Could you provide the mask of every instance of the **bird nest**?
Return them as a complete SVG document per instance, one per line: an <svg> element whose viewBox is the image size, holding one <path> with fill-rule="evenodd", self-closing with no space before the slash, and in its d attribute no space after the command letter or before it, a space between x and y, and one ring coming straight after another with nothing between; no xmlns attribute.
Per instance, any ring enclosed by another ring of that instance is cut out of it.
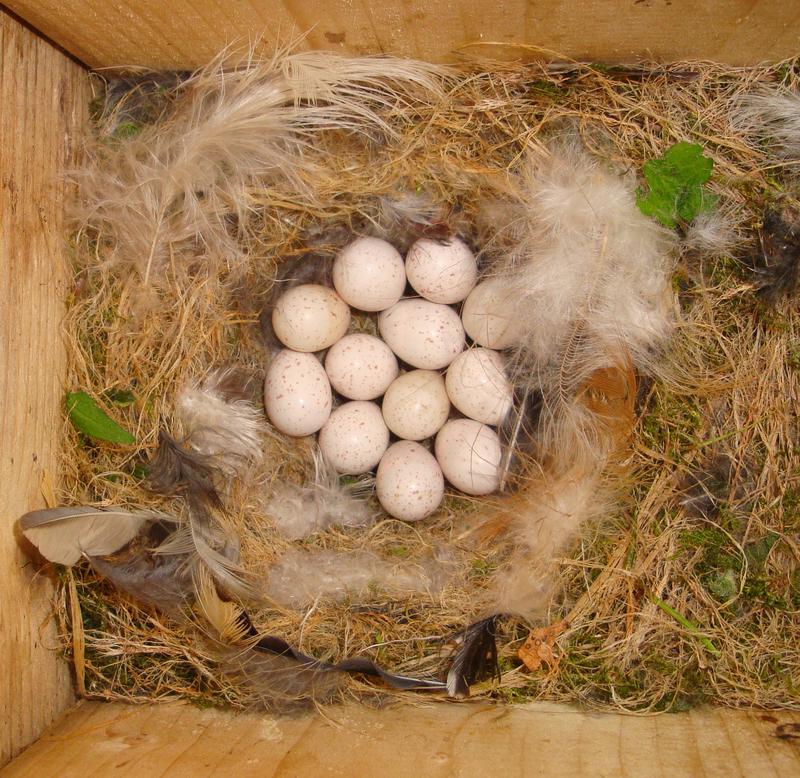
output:
<svg viewBox="0 0 800 778"><path fill-rule="evenodd" d="M619 69L585 64L468 64L447 73L380 60L360 60L353 91L338 92L325 59L301 65L283 55L267 63L252 58L232 71L217 63L195 77L156 74L98 83L87 167L78 174L80 200L66 325L70 389L84 391L136 439L130 446L100 441L67 424L57 502L151 510L185 523L199 509L218 537L237 539L236 573L247 576L247 593L197 569L185 582L194 598L159 604L156 583L120 587L120 567L161 539L151 533L117 556L61 570L56 607L63 649L74 665L80 694L93 698L143 701L173 698L241 707L355 695L362 699L414 694L391 678L428 679L436 695L457 658L470 693L504 701L555 700L631 710L675 710L700 702L785 708L798 705L798 562L800 335L797 308L768 273L753 274L775 237L793 207L796 165L781 156L788 141L745 122L742 95L796 89L799 76L794 62L741 70L703 62ZM713 162L713 212L658 235L667 245L671 334L652 367L625 360L620 408L605 382L599 389L614 421L601 466L594 468L581 520L549 530L536 557L505 529L554 487L543 480L557 444L567 460L575 439L543 442L534 413L528 448L516 437L519 454L507 492L482 499L448 491L440 509L424 522L406 523L383 514L369 491L326 474L309 439L289 439L262 423L255 457L241 456L195 482L168 455L190 450L192 428L180 406L186 392L205 392L258 409L271 346L265 321L285 268L322 267L355 235L382 235L402 250L420 235L459 234L477 248L485 274L524 237L506 215L527 156L555 157L564 140L602 170L640 181L643 166L678 141L696 142ZM275 114L279 144L264 143L265 127L225 126L225 101L277 76L291 83L317 77L318 92ZM499 574L521 564L530 589L523 608L492 607ZM291 487L312 530L287 530L276 515L274 496ZM179 159L202 128L205 157ZM167 177L154 183L153 160L171 167ZM166 457L177 469L159 485ZM149 574L162 563L148 556ZM175 188L165 207L163 187Z"/></svg>

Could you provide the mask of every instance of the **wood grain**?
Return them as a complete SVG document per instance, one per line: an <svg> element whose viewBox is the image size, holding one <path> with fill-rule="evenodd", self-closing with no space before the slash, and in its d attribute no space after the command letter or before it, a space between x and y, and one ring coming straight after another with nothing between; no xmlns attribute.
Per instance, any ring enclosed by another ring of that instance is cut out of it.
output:
<svg viewBox="0 0 800 778"><path fill-rule="evenodd" d="M91 67L139 65L157 68L185 68L204 63L226 44L256 40L261 36L272 42L307 33L306 46L357 53L385 52L440 61L452 60L456 52L477 51L503 59L533 56L527 46L537 46L576 59L604 62L632 62L647 58L665 61L684 59L712 59L732 64L749 64L795 56L800 50L800 3L781 0L647 0L506 0L500 5L490 0L381 0L169 0L25 0L5 0L8 7Z"/></svg>
<svg viewBox="0 0 800 778"><path fill-rule="evenodd" d="M88 78L85 71L0 10L0 268L0 484L0 700L0 765L38 736L72 701L68 668L53 650L56 635L49 617L53 586L44 577L35 576L16 546L12 528L19 515L43 504L40 487L46 474L56 479L65 358L59 335L67 274L63 239L64 171L73 153L73 140L88 108Z"/></svg>
<svg viewBox="0 0 800 778"><path fill-rule="evenodd" d="M176 705L129 706L82 702L73 713L0 773L1 778L92 778L110 775L133 777L226 776L272 778L379 775L394 778L566 776L614 776L640 778L655 776L695 776L704 778L769 777L800 775L800 751L796 741L778 739L775 728L781 723L800 722L800 714L780 713L772 714L705 708L684 714L643 717L585 713L562 705L540 704L517 708L492 707L484 704L434 704L420 708L402 707L383 711L351 706L298 717L237 715Z"/></svg>

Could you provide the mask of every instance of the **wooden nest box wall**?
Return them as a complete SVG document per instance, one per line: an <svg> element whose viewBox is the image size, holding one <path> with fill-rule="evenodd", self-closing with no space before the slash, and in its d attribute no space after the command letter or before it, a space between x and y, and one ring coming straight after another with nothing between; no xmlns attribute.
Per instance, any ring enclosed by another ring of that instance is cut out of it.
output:
<svg viewBox="0 0 800 778"><path fill-rule="evenodd" d="M71 670L53 649L57 642L50 614L51 581L35 575L16 545L10 528L22 513L42 506L56 483L66 356L59 331L71 280L64 231L65 173L77 160L80 133L89 113L89 69L127 67L186 69L205 63L226 44L262 38L270 42L307 34L302 46L354 54L389 53L442 62L476 54L494 59L567 58L607 63L708 59L738 65L780 60L800 53L800 6L778 0L586 0L527 0L444 2L404 0L371 3L348 0L171 0L10 0L0 8L0 258L4 272L0 292L0 602L0 766L12 760L7 775L56 776L135 772L139 775L302 775L336 770L354 775L370 775L378 764L386 775L648 775L658 773L717 775L787 775L800 773L800 753L795 745L775 738L775 720L754 713L710 710L657 719L588 714L553 704L510 709L471 705L436 706L397 711L348 710L338 727L314 716L287 720L152 705L138 708L82 702L76 710Z"/></svg>

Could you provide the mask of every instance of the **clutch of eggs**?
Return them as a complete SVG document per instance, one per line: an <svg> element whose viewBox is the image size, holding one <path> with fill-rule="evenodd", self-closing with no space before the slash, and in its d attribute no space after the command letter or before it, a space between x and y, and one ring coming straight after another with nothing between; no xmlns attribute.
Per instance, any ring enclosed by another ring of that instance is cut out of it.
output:
<svg viewBox="0 0 800 778"><path fill-rule="evenodd" d="M446 241L419 239L403 258L391 244L377 238L361 237L348 244L335 259L332 272L333 288L307 283L290 288L278 300L272 312L272 330L285 347L270 363L265 380L265 407L272 424L284 434L300 437L318 433L318 444L324 457L340 474L359 475L376 469L376 494L386 513L411 522L427 517L440 506L446 481L469 495L487 495L499 487L502 447L494 427L502 423L513 405L513 392L500 350L514 345L519 336L509 313L503 280L492 278L479 282L476 258L466 243L455 237ZM378 336L351 331L352 311L377 315Z"/></svg>

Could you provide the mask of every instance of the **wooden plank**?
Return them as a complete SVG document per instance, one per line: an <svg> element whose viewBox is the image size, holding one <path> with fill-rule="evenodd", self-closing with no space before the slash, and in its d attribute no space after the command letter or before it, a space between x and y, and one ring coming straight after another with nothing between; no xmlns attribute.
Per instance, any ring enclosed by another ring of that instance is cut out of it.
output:
<svg viewBox="0 0 800 778"><path fill-rule="evenodd" d="M496 776L613 776L643 778L668 775L719 778L788 776L800 774L800 752L795 742L776 737L777 724L800 722L800 713L763 713L704 708L684 714L640 717L586 713L566 706L543 703L514 708L476 704L437 704L377 710L352 705L297 717L238 715L177 705L135 707L85 702L4 770L1 778L91 778L109 775L140 778L200 775L271 778L379 775L394 778Z"/></svg>
<svg viewBox="0 0 800 778"><path fill-rule="evenodd" d="M354 53L385 52L440 61L451 60L458 50L478 51L501 58L532 57L526 46L538 46L576 59L605 62L630 62L648 58L664 61L699 58L714 59L736 65L778 60L800 53L800 3L781 0L670 0L639 0L623 3L617 0L508 0L500 5L490 0L384 0L378 4L363 0L169 0L116 0L5 0L8 7L82 61L93 67L140 65L157 68L186 68L204 63L226 44L263 37L270 42L308 33L305 45Z"/></svg>
<svg viewBox="0 0 800 778"><path fill-rule="evenodd" d="M41 489L44 476L56 479L65 357L59 336L67 277L63 228L64 168L72 162L74 140L88 108L88 76L83 69L0 10L0 266L0 496L0 665L2 672L0 683L0 765L37 737L72 701L69 670L52 649L57 641L50 617L51 582L34 575L16 545L11 526L23 512L43 505Z"/></svg>

